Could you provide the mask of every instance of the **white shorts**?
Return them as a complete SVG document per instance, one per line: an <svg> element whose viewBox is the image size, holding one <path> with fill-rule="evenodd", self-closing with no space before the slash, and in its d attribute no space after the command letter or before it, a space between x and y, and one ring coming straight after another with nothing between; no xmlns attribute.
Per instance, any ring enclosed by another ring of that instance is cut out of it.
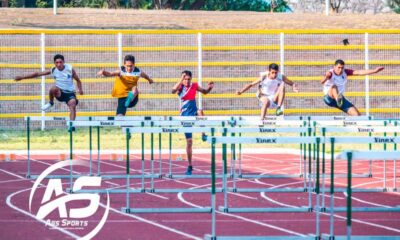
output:
<svg viewBox="0 0 400 240"><path fill-rule="evenodd" d="M274 109L278 107L277 103L274 102L274 97L276 96L270 95L263 95L257 94L257 98L259 101L259 106L262 107L262 103L263 104L261 100L261 97L267 97L267 100L268 98L270 104L269 105L268 109Z"/></svg>

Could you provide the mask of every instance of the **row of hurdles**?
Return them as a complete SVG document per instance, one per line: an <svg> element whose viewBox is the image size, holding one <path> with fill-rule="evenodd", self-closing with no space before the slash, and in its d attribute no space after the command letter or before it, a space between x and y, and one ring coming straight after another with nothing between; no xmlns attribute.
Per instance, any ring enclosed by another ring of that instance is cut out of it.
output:
<svg viewBox="0 0 400 240"><path fill-rule="evenodd" d="M316 221L315 233L310 238L319 238L323 235L320 230L320 214L327 211L330 215L330 232L326 235L331 238L336 237L334 233L334 213L347 211L347 237L351 236L351 215L352 211L363 212L400 212L400 207L387 208L377 207L351 208L351 192L374 192L397 191L396 182L396 160L400 159L400 155L397 151L397 145L400 141L396 134L400 132L397 120L375 120L370 117L315 117L298 117L272 118L262 121L256 119L252 117L126 117L122 118L110 117L91 117L68 121L64 118L46 117L50 121L67 121L68 127L89 127L89 143L90 167L92 163L93 141L92 137L93 127L97 129L98 170L97 175L109 179L126 179L126 189L102 189L82 190L73 193L107 193L126 194L126 206L120 210L130 213L211 213L212 231L206 238L230 238L234 236L216 237L216 212L237 213L292 212L310 212L315 213ZM270 175L242 174L242 147L248 144L258 145L293 144L299 145L299 174L293 175L280 174ZM208 133L207 141L211 146L211 174L186 176L187 175L173 175L171 171L172 134L190 133ZM233 192L254 192L258 193L267 192L303 193L308 194L308 206L301 206L294 208L240 208L230 207L228 194ZM100 172L100 127L120 127L125 134L126 150L126 174L106 175ZM147 193L211 193L210 206L198 208L131 208L131 194ZM335 158L335 151L337 144L354 144L367 144L370 150L361 152L346 151L339 155L341 159L347 159L348 163L347 176L347 187L343 189L334 187L335 177L341 177L334 174ZM236 179L273 178L294 178L303 177L303 187L293 188L237 188ZM172 178L205 178L211 180L211 188L193 189L175 189L155 188L154 179L163 177ZM374 160L384 160L384 186L380 188L351 188L351 179L355 177L372 177L371 166ZM141 145L142 165L141 174L136 175L130 173L130 149L131 141L133 133L141 135ZM163 175L161 153L162 149L161 134L168 134L169 168L167 174ZM325 200L324 196L326 191L326 149L330 149L330 200L329 207L325 207ZM369 173L364 174L352 174L352 161L361 159L370 161ZM40 117L26 117L27 124L28 166L27 177L32 178L37 177L30 172L30 122L44 119ZM144 134L150 134L150 161L151 165L150 174L144 171L145 152L144 145ZM394 168L393 188L389 189L386 185L386 160L393 160ZM334 192L347 191L347 204L346 208L334 206ZM154 172L155 153L154 149L155 144L154 137L155 133L159 135L159 174ZM66 190L71 193L73 179L82 176L73 174L72 164L69 175L53 175L49 178L64 178L70 180L70 188ZM217 150L219 145L222 150L222 173L216 173ZM368 133L367 137L336 137L336 133ZM224 205L217 208L215 199L216 193L224 193ZM133 189L129 186L132 178L141 179L141 189ZM73 132L70 132L70 159L73 160ZM228 173L228 145L230 145L231 156L230 163L230 173ZM372 151L372 145L382 145L383 151ZM222 188L216 188L216 179L222 179ZM272 136L275 134L296 134L290 137ZM150 179L150 188L145 188L145 178ZM228 187L227 178L232 178L232 187ZM387 145L393 145L393 152L387 149ZM315 206L313 206L313 195L315 195ZM249 133L257 136L244 136ZM238 160L239 170L235 168ZM237 159L236 146L239 152ZM89 175L93 174L91 167ZM379 133L384 135L372 136ZM393 135L388 138L387 134Z"/></svg>

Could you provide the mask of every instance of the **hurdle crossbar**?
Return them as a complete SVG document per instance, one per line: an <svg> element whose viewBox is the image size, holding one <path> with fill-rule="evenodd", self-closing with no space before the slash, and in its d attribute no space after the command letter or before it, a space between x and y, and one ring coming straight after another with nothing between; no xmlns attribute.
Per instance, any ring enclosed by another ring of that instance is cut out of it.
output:
<svg viewBox="0 0 400 240"><path fill-rule="evenodd" d="M346 206L345 208L341 207L334 207L333 200L333 182L331 182L331 202L329 210L330 214L330 237L336 237L333 232L334 220L333 216L334 212L346 212L346 236L349 240L352 236L352 212L400 212L400 206L388 207L352 207L352 165L353 161L365 160L366 159L373 160L377 160L390 159L396 161L400 160L400 154L396 151L342 151L338 158L347 160L347 177ZM400 238L400 236L396 237Z"/></svg>

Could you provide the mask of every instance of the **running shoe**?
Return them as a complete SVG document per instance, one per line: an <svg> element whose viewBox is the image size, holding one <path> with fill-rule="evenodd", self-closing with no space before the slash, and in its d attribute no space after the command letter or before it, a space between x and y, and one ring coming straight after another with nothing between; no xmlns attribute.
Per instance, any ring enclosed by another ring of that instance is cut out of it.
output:
<svg viewBox="0 0 400 240"><path fill-rule="evenodd" d="M336 99L337 103L337 105L340 109L342 107L343 103L343 95L341 94L339 94L337 100Z"/></svg>
<svg viewBox="0 0 400 240"><path fill-rule="evenodd" d="M48 103L44 105L43 105L41 109L43 110L41 111L47 111L53 107L54 105L55 104L50 102Z"/></svg>
<svg viewBox="0 0 400 240"><path fill-rule="evenodd" d="M187 168L186 175L192 175L193 167L192 166L188 166Z"/></svg>
<svg viewBox="0 0 400 240"><path fill-rule="evenodd" d="M283 115L283 110L281 106L279 106L278 108L277 106L276 112L276 116L280 116Z"/></svg>

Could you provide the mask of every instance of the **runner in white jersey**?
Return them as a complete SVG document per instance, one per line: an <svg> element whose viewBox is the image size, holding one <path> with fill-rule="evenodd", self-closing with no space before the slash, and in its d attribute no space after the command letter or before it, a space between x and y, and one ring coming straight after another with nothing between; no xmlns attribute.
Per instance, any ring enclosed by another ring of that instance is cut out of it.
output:
<svg viewBox="0 0 400 240"><path fill-rule="evenodd" d="M274 63L269 65L268 71L260 73L260 78L253 82L244 86L244 88L236 92L237 95L240 95L252 87L258 85L257 97L260 103L261 111L261 117L262 121L265 118L268 108L276 108L276 115L278 116L283 114L282 106L285 96L285 83L293 87L293 92L299 92L296 84L288 79L286 76L279 73L279 66Z"/></svg>
<svg viewBox="0 0 400 240"><path fill-rule="evenodd" d="M83 94L82 88L82 84L77 74L70 64L65 64L63 55L58 54L54 56L54 62L55 66L50 70L45 71L41 72L37 72L24 76L16 76L14 80L19 81L25 79L33 78L41 76L50 75L50 74L54 77L55 81L55 86L51 87L49 91L49 102L42 107L42 111L46 111L50 109L54 104L54 98L61 102L65 102L68 106L70 111L70 120L75 120L76 116L76 106L78 103L75 93L75 87L72 79L76 79L79 94Z"/></svg>
<svg viewBox="0 0 400 240"><path fill-rule="evenodd" d="M338 59L335 63L333 68L326 72L324 78L320 81L323 85L324 101L328 106L340 109L341 110L349 115L353 116L357 116L361 115L357 108L349 101L344 97L346 86L348 80L347 76L358 76L374 74L379 72L383 70L383 67L379 67L372 70L353 70L344 68L345 64L344 60Z"/></svg>

